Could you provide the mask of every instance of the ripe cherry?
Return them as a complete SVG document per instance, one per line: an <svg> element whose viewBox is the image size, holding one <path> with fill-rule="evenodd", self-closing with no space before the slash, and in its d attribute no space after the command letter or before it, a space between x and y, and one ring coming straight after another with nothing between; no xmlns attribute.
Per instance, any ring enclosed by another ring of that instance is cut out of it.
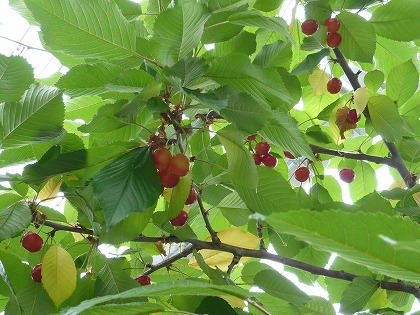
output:
<svg viewBox="0 0 420 315"><path fill-rule="evenodd" d="M285 158L286 157L290 159L295 159L295 156L291 153L287 151L284 151Z"/></svg>
<svg viewBox="0 0 420 315"><path fill-rule="evenodd" d="M304 182L309 178L310 172L308 168L304 166L302 166L297 169L294 174L295 179L300 182Z"/></svg>
<svg viewBox="0 0 420 315"><path fill-rule="evenodd" d="M341 90L342 84L341 80L338 78L332 78L327 84L327 90L332 94L337 94Z"/></svg>
<svg viewBox="0 0 420 315"><path fill-rule="evenodd" d="M42 268L42 264L38 264L34 266L31 273L31 276L34 281L40 283L42 279L42 275L41 272Z"/></svg>
<svg viewBox="0 0 420 315"><path fill-rule="evenodd" d="M24 248L31 252L36 252L40 250L43 246L43 240L37 233L31 232L29 231L24 234L21 241Z"/></svg>
<svg viewBox="0 0 420 315"><path fill-rule="evenodd" d="M301 29L303 33L307 35L311 35L315 33L318 29L318 24L315 20L311 19L307 19L309 20L305 20L301 25Z"/></svg>
<svg viewBox="0 0 420 315"><path fill-rule="evenodd" d="M172 155L170 151L166 148L158 148L152 152L152 158L156 168L160 171L162 171L168 169L170 163L172 158Z"/></svg>
<svg viewBox="0 0 420 315"><path fill-rule="evenodd" d="M149 285L151 284L151 280L149 276L147 275L142 275L135 277L134 281L135 280L140 284L143 286Z"/></svg>
<svg viewBox="0 0 420 315"><path fill-rule="evenodd" d="M333 32L337 32L340 27L340 21L336 18L329 18L325 20L324 25L328 27L328 32L333 33Z"/></svg>
<svg viewBox="0 0 420 315"><path fill-rule="evenodd" d="M257 136L257 134L252 134L254 135L250 135L247 137L247 141L249 141L250 142L255 140Z"/></svg>
<svg viewBox="0 0 420 315"><path fill-rule="evenodd" d="M160 182L163 187L170 188L174 187L178 184L179 180L179 176L175 174L174 174L168 169L169 170L161 171L159 172Z"/></svg>
<svg viewBox="0 0 420 315"><path fill-rule="evenodd" d="M262 163L266 166L270 168L275 168L277 164L277 159L274 155L268 154L266 155L264 155L262 159Z"/></svg>
<svg viewBox="0 0 420 315"><path fill-rule="evenodd" d="M269 144L266 142L260 142L256 144L255 149L256 153L263 156L269 153L271 148Z"/></svg>
<svg viewBox="0 0 420 315"><path fill-rule="evenodd" d="M355 176L355 174L353 170L348 168L344 168L339 172L339 176L342 181L346 183L350 183L354 180Z"/></svg>
<svg viewBox="0 0 420 315"><path fill-rule="evenodd" d="M347 114L347 121L352 124L356 124L358 122L359 118L357 114L357 113L356 109L350 109L348 113Z"/></svg>
<svg viewBox="0 0 420 315"><path fill-rule="evenodd" d="M262 162L263 157L260 155L256 153L254 155L253 153L253 158L256 165L260 165Z"/></svg>
<svg viewBox="0 0 420 315"><path fill-rule="evenodd" d="M197 193L193 185L191 185L190 192L188 197L185 203L185 205L190 205L194 203L196 201L197 197Z"/></svg>
<svg viewBox="0 0 420 315"><path fill-rule="evenodd" d="M170 162L169 166L169 170L173 173L179 176L184 176L188 174L189 170L189 159L183 154L178 154L174 156L173 156Z"/></svg>
<svg viewBox="0 0 420 315"><path fill-rule="evenodd" d="M188 219L188 214L187 212L183 210L178 215L178 216L170 220L170 222L172 225L173 226L180 227L185 225Z"/></svg>
<svg viewBox="0 0 420 315"><path fill-rule="evenodd" d="M341 43L342 39L340 34L335 32L331 32L333 33L328 34L327 39L327 45L332 48L334 48L338 47Z"/></svg>

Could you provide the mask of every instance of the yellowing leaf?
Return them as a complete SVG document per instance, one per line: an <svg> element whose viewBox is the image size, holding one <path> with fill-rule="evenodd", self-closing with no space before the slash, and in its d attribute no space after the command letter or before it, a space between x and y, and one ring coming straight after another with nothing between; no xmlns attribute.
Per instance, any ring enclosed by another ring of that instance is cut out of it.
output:
<svg viewBox="0 0 420 315"><path fill-rule="evenodd" d="M38 199L41 200L49 200L56 197L59 191L62 181L63 180L59 177L56 177L49 179L44 186L39 192L38 195Z"/></svg>
<svg viewBox="0 0 420 315"><path fill-rule="evenodd" d="M73 260L70 254L62 248L58 246L53 246L48 249L42 261L42 284L56 306L57 307L61 305L61 303L71 296L76 288L77 274L76 268Z"/></svg>
<svg viewBox="0 0 420 315"><path fill-rule="evenodd" d="M330 80L328 75L323 71L321 70L316 70L311 74L309 75L308 80L313 90L315 96L319 96L323 94L327 91L327 84L329 80Z"/></svg>
<svg viewBox="0 0 420 315"><path fill-rule="evenodd" d="M248 232L246 232L238 228L233 227L223 230L217 234L222 243L230 245L244 248L249 249L255 249L259 243L260 239L256 236ZM232 261L233 257L233 254L214 250L201 250L200 253L208 266L213 267L217 267L223 270L227 270L227 268ZM189 265L195 268L200 269L200 268L194 256L190 260ZM249 260L249 258L242 258L241 261L242 262ZM211 241L210 237L205 241Z"/></svg>
<svg viewBox="0 0 420 315"><path fill-rule="evenodd" d="M353 97L354 103L356 107L356 110L358 114L361 114L367 105L369 97L369 93L367 89L365 88L358 88L354 93Z"/></svg>
<svg viewBox="0 0 420 315"><path fill-rule="evenodd" d="M417 205L420 207L420 192L417 192L413 194L413 197Z"/></svg>
<svg viewBox="0 0 420 315"><path fill-rule="evenodd" d="M347 120L347 116L350 109L346 106L342 108L337 110L336 115L336 120L335 122L338 127L340 131L340 133L341 139L345 139L345 137L344 132L356 128L356 124L351 123Z"/></svg>

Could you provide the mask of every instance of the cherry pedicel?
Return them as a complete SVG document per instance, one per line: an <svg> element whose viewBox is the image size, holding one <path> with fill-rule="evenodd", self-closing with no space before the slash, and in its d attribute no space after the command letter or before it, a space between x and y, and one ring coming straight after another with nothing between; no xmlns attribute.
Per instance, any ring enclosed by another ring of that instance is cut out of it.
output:
<svg viewBox="0 0 420 315"><path fill-rule="evenodd" d="M355 174L353 170L348 168L344 168L339 172L339 176L342 181L346 183L350 183L353 182L354 178L355 178Z"/></svg>
<svg viewBox="0 0 420 315"><path fill-rule="evenodd" d="M309 178L310 172L308 168L304 166L302 166L295 171L294 176L296 180L300 182L304 182Z"/></svg>
<svg viewBox="0 0 420 315"><path fill-rule="evenodd" d="M325 20L324 25L327 26L329 34L330 33L337 32L340 27L340 21L336 18L329 18Z"/></svg>
<svg viewBox="0 0 420 315"><path fill-rule="evenodd" d="M318 24L315 20L311 19L307 19L309 20L305 20L301 25L302 34L303 33L306 35L311 35L315 33L318 29Z"/></svg>
<svg viewBox="0 0 420 315"><path fill-rule="evenodd" d="M41 275L42 268L42 264L38 264L34 266L31 273L31 276L34 281L40 283L42 279L42 273Z"/></svg>
<svg viewBox="0 0 420 315"><path fill-rule="evenodd" d="M147 275L139 275L141 276L137 276L134 280L138 281L137 282L143 286L149 285L151 284L151 280L149 276Z"/></svg>
<svg viewBox="0 0 420 315"><path fill-rule="evenodd" d="M178 216L170 220L170 222L172 225L173 226L180 227L185 225L188 220L188 214L187 212L183 210L178 215Z"/></svg>
<svg viewBox="0 0 420 315"><path fill-rule="evenodd" d="M359 121L360 117L358 117L356 109L350 109L347 115L347 121L352 124L356 124Z"/></svg>
<svg viewBox="0 0 420 315"><path fill-rule="evenodd" d="M327 44L330 48L334 48L338 47L341 43L342 39L340 34L335 32L331 32L333 33L328 34L327 39Z"/></svg>
<svg viewBox="0 0 420 315"><path fill-rule="evenodd" d="M36 233L29 231L24 234L21 240L22 244L22 246L26 249L31 252L36 252L40 250L43 246L43 239Z"/></svg>
<svg viewBox="0 0 420 315"><path fill-rule="evenodd" d="M341 80L338 78L332 78L327 84L327 90L332 94L337 94L341 90L342 84Z"/></svg>

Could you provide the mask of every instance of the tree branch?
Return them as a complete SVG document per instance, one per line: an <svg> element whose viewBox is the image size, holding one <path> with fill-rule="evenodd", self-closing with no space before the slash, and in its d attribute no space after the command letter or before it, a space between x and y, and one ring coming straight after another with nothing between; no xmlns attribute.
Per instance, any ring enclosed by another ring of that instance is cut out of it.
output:
<svg viewBox="0 0 420 315"><path fill-rule="evenodd" d="M310 145L310 146L314 154L320 153L323 154L351 159L359 160L363 160L371 162L378 164L384 164L389 166L394 167L394 161L390 158L386 157L382 157L364 154L362 153L354 153L337 150L330 149L321 147L311 144Z"/></svg>
<svg viewBox="0 0 420 315"><path fill-rule="evenodd" d="M396 169L405 183L407 187L412 188L416 183L416 177L411 174L408 169L404 163L400 154L399 153L397 148L394 143L383 140L388 149L390 153L390 158L392 161L392 167ZM344 56L338 48L333 49L337 60L343 70L349 81L353 89L356 90L361 87L358 79L358 75L354 73L351 69ZM368 107L367 106L363 112L367 120L371 121L371 119Z"/></svg>
<svg viewBox="0 0 420 315"><path fill-rule="evenodd" d="M47 220L43 222L43 225L46 226L53 228L53 229L58 231L59 230L67 231L77 233L83 234L92 235L94 234L93 230L88 229L80 227L70 226L68 226L60 224L50 221Z"/></svg>

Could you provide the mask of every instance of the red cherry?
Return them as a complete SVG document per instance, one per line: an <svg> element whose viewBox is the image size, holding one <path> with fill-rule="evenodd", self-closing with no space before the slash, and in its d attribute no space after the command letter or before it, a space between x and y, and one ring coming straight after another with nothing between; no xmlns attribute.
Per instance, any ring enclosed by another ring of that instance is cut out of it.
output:
<svg viewBox="0 0 420 315"><path fill-rule="evenodd" d="M358 122L359 118L357 114L357 113L356 109L350 109L347 115L347 121L352 124L356 124Z"/></svg>
<svg viewBox="0 0 420 315"><path fill-rule="evenodd" d="M302 32L307 35L311 35L315 33L318 29L318 25L316 21L312 19L308 19L310 20L305 20L301 25Z"/></svg>
<svg viewBox="0 0 420 315"><path fill-rule="evenodd" d="M151 284L151 280L149 276L147 275L142 275L135 277L134 281L135 280L140 284L143 286L149 285Z"/></svg>
<svg viewBox="0 0 420 315"><path fill-rule="evenodd" d="M295 156L291 153L287 151L284 151L285 158L286 157L290 159L295 159Z"/></svg>
<svg viewBox="0 0 420 315"><path fill-rule="evenodd" d="M341 43L342 39L340 34L335 32L331 32L333 33L328 34L327 39L327 45L332 48L334 48L338 47Z"/></svg>
<svg viewBox="0 0 420 315"><path fill-rule="evenodd" d="M180 227L185 225L188 219L188 214L187 212L183 210L178 215L178 216L170 220L170 222L172 225L173 226Z"/></svg>
<svg viewBox="0 0 420 315"><path fill-rule="evenodd" d="M270 168L275 168L277 164L277 159L274 155L268 154L262 157L262 163L266 166Z"/></svg>
<svg viewBox="0 0 420 315"><path fill-rule="evenodd" d="M185 203L185 205L190 205L194 203L196 201L197 197L197 193L193 185L191 185L190 192L188 197Z"/></svg>
<svg viewBox="0 0 420 315"><path fill-rule="evenodd" d="M152 152L152 158L156 168L160 171L162 171L168 169L170 163L172 158L172 155L170 151L166 148L158 148Z"/></svg>
<svg viewBox="0 0 420 315"><path fill-rule="evenodd" d="M31 276L34 281L40 283L42 279L42 275L41 272L42 268L42 264L38 264L34 266L32 270Z"/></svg>
<svg viewBox="0 0 420 315"><path fill-rule="evenodd" d="M333 33L333 32L337 32L340 27L340 21L336 18L329 18L325 20L324 25L328 27L328 32Z"/></svg>
<svg viewBox="0 0 420 315"><path fill-rule="evenodd" d="M269 153L271 148L269 144L266 142L260 142L256 144L255 149L256 153L263 156Z"/></svg>
<svg viewBox="0 0 420 315"><path fill-rule="evenodd" d="M179 176L184 176L188 174L189 170L189 159L183 154L178 154L174 156L173 156L170 162L169 166L169 170L173 173Z"/></svg>
<svg viewBox="0 0 420 315"><path fill-rule="evenodd" d="M348 168L344 168L339 172L339 176L342 181L346 183L350 183L354 180L355 176L355 174L353 170Z"/></svg>
<svg viewBox="0 0 420 315"><path fill-rule="evenodd" d="M43 246L43 239L36 233L32 232L28 232L23 235L23 236L21 241L24 248L31 252L36 252L40 250Z"/></svg>
<svg viewBox="0 0 420 315"><path fill-rule="evenodd" d="M247 141L249 141L250 142L255 140L257 136L257 134L252 134L254 135L250 135L247 137Z"/></svg>
<svg viewBox="0 0 420 315"><path fill-rule="evenodd" d="M294 174L296 180L300 182L304 182L309 178L310 172L308 168L304 166L297 169Z"/></svg>
<svg viewBox="0 0 420 315"><path fill-rule="evenodd" d="M332 94L337 94L341 90L342 84L341 80L338 78L332 78L327 84L327 90Z"/></svg>
<svg viewBox="0 0 420 315"><path fill-rule="evenodd" d="M166 171L161 171L159 172L160 182L163 187L170 188L174 187L178 184L179 180L179 176L175 174L174 174L169 170L164 170Z"/></svg>
<svg viewBox="0 0 420 315"><path fill-rule="evenodd" d="M254 161L256 165L260 165L262 162L263 157L260 155L256 153L253 156Z"/></svg>

